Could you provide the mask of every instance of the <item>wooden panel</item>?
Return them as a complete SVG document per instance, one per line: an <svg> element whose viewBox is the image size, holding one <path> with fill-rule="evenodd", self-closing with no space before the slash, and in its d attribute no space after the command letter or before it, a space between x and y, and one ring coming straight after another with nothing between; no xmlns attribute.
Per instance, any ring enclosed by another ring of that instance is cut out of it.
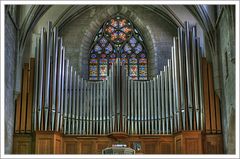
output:
<svg viewBox="0 0 240 159"><path fill-rule="evenodd" d="M29 80L28 85L29 83L28 87L29 85L28 92L28 97L27 112L27 117L26 132L29 133L31 132L32 128L31 129L32 123L32 105L33 91L34 75L34 58L31 58L30 61L30 72L28 78L28 82Z"/></svg>
<svg viewBox="0 0 240 159"><path fill-rule="evenodd" d="M144 141L143 144L144 142L144 146L143 153L146 154L157 154L158 152L158 146L157 141Z"/></svg>
<svg viewBox="0 0 240 159"><path fill-rule="evenodd" d="M20 115L21 111L21 95L22 94L18 95L15 105L16 105L15 108L15 133L20 133L20 122L21 118L20 117L21 113Z"/></svg>
<svg viewBox="0 0 240 159"><path fill-rule="evenodd" d="M84 141L82 142L81 143L81 154L94 154L95 153L93 147L94 147L93 142L89 141Z"/></svg>
<svg viewBox="0 0 240 159"><path fill-rule="evenodd" d="M207 154L222 154L223 152L223 146L222 135L218 134L218 135L216 134L214 135L206 135L205 139L204 148L204 153Z"/></svg>
<svg viewBox="0 0 240 159"><path fill-rule="evenodd" d="M212 69L210 64L208 64L208 75L209 85L210 105L211 123L211 127L212 133L216 133L216 119L215 104L214 100L215 96L214 93L214 89L213 76L212 78L213 74Z"/></svg>
<svg viewBox="0 0 240 159"><path fill-rule="evenodd" d="M171 142L160 142L160 147L159 145L160 153L161 154L172 154L173 152L173 143Z"/></svg>
<svg viewBox="0 0 240 159"><path fill-rule="evenodd" d="M62 141L60 139L56 139L55 142L55 154L61 154L62 152Z"/></svg>
<svg viewBox="0 0 240 159"><path fill-rule="evenodd" d="M217 94L215 94L215 101L216 113L216 117L217 129L217 133L221 133L222 132L221 125L221 116L220 107L220 103L219 98Z"/></svg>
<svg viewBox="0 0 240 159"><path fill-rule="evenodd" d="M36 153L41 154L53 154L53 140L50 138L39 138L37 144Z"/></svg>
<svg viewBox="0 0 240 159"><path fill-rule="evenodd" d="M62 153L62 145L61 147L62 138L60 133L51 131L36 131L35 134L35 153L38 154L51 154ZM58 143L58 147L57 145Z"/></svg>
<svg viewBox="0 0 240 159"><path fill-rule="evenodd" d="M177 154L181 154L182 152L182 136L181 135L177 135L175 138L175 153Z"/></svg>
<svg viewBox="0 0 240 159"><path fill-rule="evenodd" d="M199 145L198 141L199 143L198 139L190 138L186 139L185 138L186 152L185 150L186 154L195 154L199 153Z"/></svg>
<svg viewBox="0 0 240 159"><path fill-rule="evenodd" d="M206 58L202 58L202 69L203 85L204 100L204 104L205 118L205 127L206 133L210 133L211 132L210 117L209 102L209 97L208 84L207 63Z"/></svg>
<svg viewBox="0 0 240 159"><path fill-rule="evenodd" d="M20 134L22 135L18 134L20 135L14 135L13 140L13 154L31 154L32 152L32 137L30 135Z"/></svg>
<svg viewBox="0 0 240 159"><path fill-rule="evenodd" d="M182 132L182 144L183 150L182 148L182 153L187 154L201 154L203 152L202 149L202 136L201 131L185 131L187 132Z"/></svg>
<svg viewBox="0 0 240 159"><path fill-rule="evenodd" d="M67 154L77 154L77 142L75 141L65 141L64 144L64 153Z"/></svg>
<svg viewBox="0 0 240 159"><path fill-rule="evenodd" d="M62 137L60 133L54 133L54 154L61 154L62 152Z"/></svg>
<svg viewBox="0 0 240 159"><path fill-rule="evenodd" d="M27 94L28 78L28 69L29 65L28 64L24 64L22 83L22 97L21 112L21 125L20 130L23 134L25 132L26 124L26 115L27 109L26 111L27 107Z"/></svg>

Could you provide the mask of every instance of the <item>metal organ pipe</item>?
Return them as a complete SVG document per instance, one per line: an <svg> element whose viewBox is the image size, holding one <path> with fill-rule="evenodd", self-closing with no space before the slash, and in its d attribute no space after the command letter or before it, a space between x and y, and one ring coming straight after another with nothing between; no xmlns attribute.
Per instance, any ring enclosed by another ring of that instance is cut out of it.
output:
<svg viewBox="0 0 240 159"><path fill-rule="evenodd" d="M32 121L33 125L33 130L36 130L38 128L37 117L38 101L38 84L39 80L38 76L39 70L38 72L39 64L39 52L40 48L39 47L40 40L37 36L36 40L36 44L35 51L36 51L35 56L35 67L34 80L35 78L34 83L34 88L33 103L33 110L32 117L33 123Z"/></svg>
<svg viewBox="0 0 240 159"><path fill-rule="evenodd" d="M172 90L173 92L172 85L173 81L172 80L172 69L171 60L168 60L168 81L169 87L168 85L169 95L169 110L170 126L170 133L173 133L173 97Z"/></svg>
<svg viewBox="0 0 240 159"><path fill-rule="evenodd" d="M67 115L68 107L68 86L69 86L68 82L69 84L68 80L69 76L68 77L69 73L68 71L69 69L69 61L67 58L66 62L65 71L65 83L64 98L64 132L63 130L64 134L67 132L67 119L68 113Z"/></svg>
<svg viewBox="0 0 240 159"><path fill-rule="evenodd" d="M43 76L44 64L44 60L45 44L45 38L44 36L45 32L44 28L42 28L40 38L41 36L40 43L40 53L39 57L40 55L39 64L39 74L38 85L39 83L38 88L38 130L42 130L41 126L42 122L42 107L43 91Z"/></svg>
<svg viewBox="0 0 240 159"><path fill-rule="evenodd" d="M199 130L199 93L198 86L199 88L198 83L199 83L198 78L198 73L197 58L196 54L197 46L195 37L196 35L196 30L194 26L192 29L192 38L191 36L192 42L191 40L192 46L192 56L193 72L192 70L193 74L194 91L194 102L195 108L194 108L196 115L196 129Z"/></svg>
<svg viewBox="0 0 240 159"><path fill-rule="evenodd" d="M55 124L56 129L54 130L59 131L60 123L61 107L61 84L62 68L61 70L62 66L62 52L63 54L62 49L62 39L59 39L59 43L58 47L59 47L58 51L59 57L58 55L58 59L57 72L58 70L57 79L57 99L56 103L57 101L56 106L57 114L56 119L57 117L56 122L56 126Z"/></svg>
<svg viewBox="0 0 240 159"><path fill-rule="evenodd" d="M49 105L49 101L50 97L49 99L50 87L49 89L50 83L50 58L52 51L52 33L51 31L52 27L52 23L50 22L48 23L47 38L47 49L45 58L46 60L45 76L45 80L44 95L45 95L44 98L44 117L45 125L44 130L47 131L48 123L48 119Z"/></svg>
<svg viewBox="0 0 240 159"><path fill-rule="evenodd" d="M200 39L198 38L196 38L197 50L197 60L198 70L199 90L199 102L200 106L199 104L200 117L200 121L199 128L203 129L204 125L203 126L204 122L203 124L204 115L203 102L204 104L203 99L204 101L203 90L202 75L201 63L201 59L200 44ZM201 124L201 128L200 126Z"/></svg>
<svg viewBox="0 0 240 159"><path fill-rule="evenodd" d="M65 58L65 49L62 44L62 39L58 37L57 27L51 31L51 22L48 25L47 37L44 29L41 30L40 43L37 40L36 59L33 104L33 129L47 131L47 130L58 131L63 131L64 134L79 134L83 135L102 134L109 134L115 132L125 132L129 134L171 134L183 130L201 130L203 127L203 93L202 86L200 42L196 35L196 27L189 27L189 23L185 23L185 28L178 28L178 37L173 37L173 46L171 49L171 59L160 73L151 79L147 80L134 80L127 76L125 65L121 66L119 57L109 69L108 75L105 80L92 81L81 78L70 64L68 59Z"/></svg>
<svg viewBox="0 0 240 159"><path fill-rule="evenodd" d="M51 128L52 132L54 130L55 122L56 105L56 89L57 85L56 87L57 77L57 65L58 59L57 61L58 57L58 33L57 28L54 28L54 36L53 43L54 41L53 47L54 45L53 50L53 69L52 80L53 78L52 85L52 102L51 117L52 117L51 120Z"/></svg>

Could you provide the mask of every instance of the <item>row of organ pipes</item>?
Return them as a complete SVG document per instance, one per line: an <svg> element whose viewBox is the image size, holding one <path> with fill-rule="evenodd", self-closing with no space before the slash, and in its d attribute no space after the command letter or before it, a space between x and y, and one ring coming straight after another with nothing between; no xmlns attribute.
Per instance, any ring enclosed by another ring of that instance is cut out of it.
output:
<svg viewBox="0 0 240 159"><path fill-rule="evenodd" d="M178 36L173 38L173 46L171 50L171 58L161 72L150 80L132 80L126 75L125 66L121 66L118 58L109 70L109 74L106 80L91 81L81 78L65 56L65 50L62 40L58 35L57 28L53 27L49 21L47 30L42 28L40 36L37 40L35 65L32 124L33 130L50 131L59 131L65 134L77 134L81 135L104 134L109 134L115 132L124 132L128 134L171 134L183 130L199 130L203 129L203 87L201 73L201 56L199 39L196 35L196 26L189 27L189 25L186 21L184 28L178 28Z"/></svg>

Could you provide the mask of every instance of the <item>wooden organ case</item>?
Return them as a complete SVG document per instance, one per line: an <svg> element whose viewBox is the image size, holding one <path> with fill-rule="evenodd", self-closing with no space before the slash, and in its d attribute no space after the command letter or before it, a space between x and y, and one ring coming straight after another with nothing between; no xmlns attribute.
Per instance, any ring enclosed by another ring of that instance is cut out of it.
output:
<svg viewBox="0 0 240 159"><path fill-rule="evenodd" d="M65 49L58 34L57 28L53 28L49 21L47 32L43 27L37 42L35 58L31 58L29 64L24 64L22 76L22 91L16 100L15 127L13 154L100 154L102 150L114 144L123 143L132 148L139 146L135 154L223 154L220 103L219 97L214 91L212 67L201 54L199 39L196 35L196 27L185 23L185 28L178 28L178 36L173 38L172 58L168 60L168 64L160 74L148 80L130 80L126 74L124 66L121 66L118 59L109 71L109 75L106 80L92 81L86 80L80 77L65 57Z"/></svg>

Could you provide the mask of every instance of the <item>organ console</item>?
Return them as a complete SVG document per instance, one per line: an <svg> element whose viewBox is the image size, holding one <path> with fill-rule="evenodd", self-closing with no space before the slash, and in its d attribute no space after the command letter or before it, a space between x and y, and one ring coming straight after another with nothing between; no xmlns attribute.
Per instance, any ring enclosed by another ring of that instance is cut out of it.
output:
<svg viewBox="0 0 240 159"><path fill-rule="evenodd" d="M40 36L37 40L36 54L34 59L31 59L30 66L30 71L28 63L24 65L23 74L22 91L16 101L16 111L14 153L25 153L17 146L21 145L21 135L25 134L30 134L29 138L31 153L67 153L72 151L67 148L69 143L83 146L87 138L91 145L97 144L97 140L105 144L105 148L115 142L115 141L108 136L110 134L115 135L115 139L125 141L130 147L132 142L140 140L143 145L143 153L222 153L222 144L220 110L220 104L218 96L214 94L211 68L204 57L202 57L199 40L196 34L196 26L191 27L186 21L185 28L178 28L178 36L173 38L173 46L171 50L171 57L162 71L157 75L147 80L132 80L127 76L125 66L121 64L118 58L109 70L109 74L106 80L100 80L96 81L83 79L71 65L70 61L66 58L65 49L62 38L58 36L58 29L53 27L50 21L47 30L42 27ZM60 148L56 151L46 151L38 147L40 139L37 133L42 133L59 135ZM193 138L196 140L197 148L188 152L188 139ZM73 153L97 153L97 147L90 152L84 152L86 148L82 147L77 150ZM151 146L156 143L159 143L156 149L153 145L151 152ZM209 147L214 147L210 151ZM35 137L31 136L35 133Z"/></svg>

